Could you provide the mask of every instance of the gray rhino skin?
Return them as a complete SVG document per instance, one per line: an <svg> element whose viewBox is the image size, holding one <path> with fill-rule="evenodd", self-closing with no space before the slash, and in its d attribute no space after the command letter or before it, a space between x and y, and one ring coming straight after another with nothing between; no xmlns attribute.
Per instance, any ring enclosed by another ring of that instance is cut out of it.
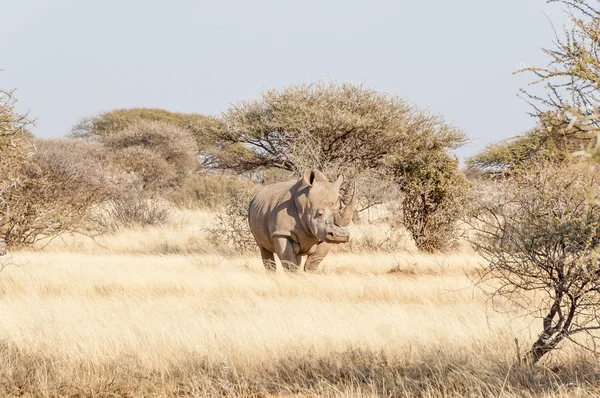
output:
<svg viewBox="0 0 600 398"><path fill-rule="evenodd" d="M315 271L330 249L330 244L344 243L349 241L349 233L346 227L349 225L356 205L355 191L347 206L342 209L339 191L340 186L343 180L341 175L335 183L330 183L322 172L315 170L309 170L304 173L303 178L266 186L259 191L250 202L248 218L251 231L260 249L263 263L267 271L276 271L274 252L278 256L283 267L291 271L297 270L301 263L302 256L307 256L304 271Z"/></svg>
<svg viewBox="0 0 600 398"><path fill-rule="evenodd" d="M3 218L0 222L0 256L2 256L6 255L7 251L7 247L5 239L7 232L8 234L9 228L10 210L8 206L7 206L5 214Z"/></svg>

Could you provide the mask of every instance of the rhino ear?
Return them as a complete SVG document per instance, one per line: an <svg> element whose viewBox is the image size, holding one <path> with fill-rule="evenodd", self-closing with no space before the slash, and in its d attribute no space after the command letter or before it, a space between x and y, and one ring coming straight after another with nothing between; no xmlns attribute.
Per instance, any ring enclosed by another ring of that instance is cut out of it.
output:
<svg viewBox="0 0 600 398"><path fill-rule="evenodd" d="M314 185L315 181L322 181L326 182L328 181L326 176L321 172L315 169L311 169L304 172L303 176L303 180L307 185L312 186Z"/></svg>
<svg viewBox="0 0 600 398"><path fill-rule="evenodd" d="M303 174L303 179L304 183L308 185L308 186L312 186L316 178L315 170L306 170Z"/></svg>

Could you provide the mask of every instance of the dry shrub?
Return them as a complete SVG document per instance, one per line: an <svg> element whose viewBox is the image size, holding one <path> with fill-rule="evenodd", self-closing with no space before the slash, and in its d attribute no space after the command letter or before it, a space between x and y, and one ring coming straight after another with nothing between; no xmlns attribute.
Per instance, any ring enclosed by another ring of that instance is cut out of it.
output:
<svg viewBox="0 0 600 398"><path fill-rule="evenodd" d="M348 244L336 247L336 251L346 251L354 253L375 253L379 252L388 253L392 253L400 251L408 246L406 242L407 238L406 234L401 229L387 228L381 228L375 233L367 233L357 237L353 236L350 240Z"/></svg>
<svg viewBox="0 0 600 398"><path fill-rule="evenodd" d="M207 208L211 209L221 206L240 191L249 191L253 190L256 184L247 178L240 176L221 174L196 174L188 176L183 180L179 189L172 195L171 200L176 204L181 207L193 209Z"/></svg>
<svg viewBox="0 0 600 398"><path fill-rule="evenodd" d="M116 153L116 157L123 157L134 152L144 157L138 161L122 161L123 166L129 171L133 171L154 181L161 180L172 183L174 173L178 181L198 167L197 155L198 151L197 146L189 131L175 125L158 121L140 121L129 125L123 129L101 137L101 142ZM156 154L149 156L148 151ZM157 161L159 156L163 162ZM155 166L156 170L148 169ZM165 175L158 175L161 171Z"/></svg>
<svg viewBox="0 0 600 398"><path fill-rule="evenodd" d="M6 199L11 205L10 229L6 241L12 246L29 245L44 237L52 237L64 232L74 232L93 233L92 227L87 221L87 217L93 208L111 198L118 197L131 190L135 182L130 176L111 172L105 166L106 153L99 144L68 139L36 141L37 150L23 166L20 177L22 182L17 188L7 192Z"/></svg>
<svg viewBox="0 0 600 398"><path fill-rule="evenodd" d="M364 218L369 222L376 222L385 220L375 218L363 217L363 215L367 215L376 207L383 205L389 208L393 208L395 203L399 202L403 198L403 194L398 184L386 173L374 171L368 171L357 174L354 180L356 184L358 196L358 205L353 221L358 222Z"/></svg>
<svg viewBox="0 0 600 398"><path fill-rule="evenodd" d="M119 199L111 200L104 204L96 213L94 217L94 221L103 231L114 232L123 229L129 228L151 226L162 225L168 222L172 216L172 211L164 202L156 199L145 199L142 197L125 197Z"/></svg>
<svg viewBox="0 0 600 398"><path fill-rule="evenodd" d="M19 134L13 135L0 135L0 174L3 178L0 178L0 198L8 195L10 191L15 190L23 184L23 170L33 154L35 153L35 148L33 144Z"/></svg>
<svg viewBox="0 0 600 398"><path fill-rule="evenodd" d="M0 136L5 137L13 137L19 134L24 134L26 130L26 127L32 123L28 118L27 115L23 115L17 112L15 108L17 101L14 95L14 90L6 90L0 89Z"/></svg>
<svg viewBox="0 0 600 398"><path fill-rule="evenodd" d="M250 201L256 190L254 189L238 189L227 198L221 208L216 213L216 223L207 229L211 240L218 244L232 245L236 252L241 254L256 250L257 246L255 241L251 233L248 222L248 208Z"/></svg>
<svg viewBox="0 0 600 398"><path fill-rule="evenodd" d="M400 164L397 171L404 196L402 204L402 222L413 238L417 247L421 250L427 252L433 252L453 249L457 247L460 235L458 226L458 222L462 217L468 185L465 176L458 171L458 160L442 152L435 153L430 151L424 153L422 157Z"/></svg>
<svg viewBox="0 0 600 398"><path fill-rule="evenodd" d="M252 181L256 181L263 185L268 185L276 183L290 180L298 178L298 175L293 171L277 168L260 168L262 169L253 170L242 174L247 175Z"/></svg>
<svg viewBox="0 0 600 398"><path fill-rule="evenodd" d="M481 278L486 284L493 299L509 300L527 314L536 316L542 320L542 331L524 356L526 363L534 363L568 339L583 347L595 352L599 338L600 320L596 310L600 304L600 270L598 264L598 254L600 250L600 207L598 186L600 177L598 166L567 163L560 166L541 164L496 186L497 191L492 195L474 197L470 223L476 233L472 240L473 246L490 264L482 270Z"/></svg>
<svg viewBox="0 0 600 398"><path fill-rule="evenodd" d="M22 170L29 160L35 151L33 145L25 136L26 127L31 124L26 115L22 115L16 112L16 100L14 97L14 90L7 91L0 89L0 177L0 200L4 205L11 192L20 187L23 183Z"/></svg>
<svg viewBox="0 0 600 398"><path fill-rule="evenodd" d="M174 166L168 162L159 154L147 148L140 146L132 146L117 151L114 162L117 167L126 172L135 173L140 179L145 189L154 191L162 187L173 185L177 178L177 173Z"/></svg>

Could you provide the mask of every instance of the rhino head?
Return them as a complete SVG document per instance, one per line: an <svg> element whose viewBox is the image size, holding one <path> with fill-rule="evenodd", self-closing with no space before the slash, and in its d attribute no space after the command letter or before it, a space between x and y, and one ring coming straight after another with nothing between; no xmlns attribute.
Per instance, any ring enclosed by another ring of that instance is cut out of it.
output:
<svg viewBox="0 0 600 398"><path fill-rule="evenodd" d="M339 190L343 180L342 175L333 183L329 182L323 173L317 170L310 170L305 172L301 181L302 187L296 199L296 203L299 210L299 215L303 224L318 240L329 243L344 243L349 241L349 232L347 228L352 218L356 206L355 189L351 199L345 207L342 206Z"/></svg>
<svg viewBox="0 0 600 398"><path fill-rule="evenodd" d="M4 216L0 222L0 256L4 256L7 252L7 247L5 239L7 233L8 233L9 229L10 209L7 204L6 210Z"/></svg>

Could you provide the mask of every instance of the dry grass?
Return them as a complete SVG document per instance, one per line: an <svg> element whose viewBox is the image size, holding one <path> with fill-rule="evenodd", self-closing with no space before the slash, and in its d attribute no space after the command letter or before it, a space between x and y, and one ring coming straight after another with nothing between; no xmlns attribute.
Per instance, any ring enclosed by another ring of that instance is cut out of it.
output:
<svg viewBox="0 0 600 398"><path fill-rule="evenodd" d="M81 238L55 240L43 250L15 253L0 277L0 395L51 396L418 396L504 396L509 397L594 396L600 393L599 366L567 347L537 371L510 368L515 359L514 337L526 343L533 338L528 320L497 313L486 307L485 298L469 281L480 259L466 252L443 256L423 256L409 250L392 253L338 253L325 259L321 274L266 275L257 255L237 256L206 243L202 226L212 219L209 213L181 212L168 226L120 232L100 239L101 246Z"/></svg>

